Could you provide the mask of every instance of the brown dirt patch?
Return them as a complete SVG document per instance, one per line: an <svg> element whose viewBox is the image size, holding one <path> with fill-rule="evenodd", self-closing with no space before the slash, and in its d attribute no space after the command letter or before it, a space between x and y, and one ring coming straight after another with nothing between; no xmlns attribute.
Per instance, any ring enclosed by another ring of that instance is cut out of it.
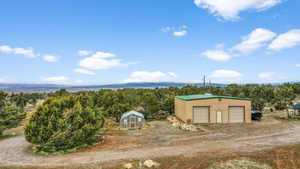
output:
<svg viewBox="0 0 300 169"><path fill-rule="evenodd" d="M129 148L135 146L139 144L138 141L133 141L129 142L122 137L113 135L106 135L104 142L100 144L98 144L85 150L79 152L93 152L105 150L122 149Z"/></svg>
<svg viewBox="0 0 300 169"><path fill-rule="evenodd" d="M201 168L209 166L213 163L241 157L248 157L259 161L256 157L267 159L263 155L259 155L263 151L280 146L294 144L300 142L300 122L283 121L275 119L271 116L265 116L262 122L255 122L251 124L204 125L200 127L205 128L205 132L191 132L183 131L173 127L167 121L157 121L149 122L150 126L144 130L131 130L125 131L111 130L105 134L107 138L104 143L92 147L86 150L76 153L58 156L48 156L50 157L30 155L24 151L29 145L22 136L1 141L0 146L2 153L0 150L0 163L4 168L4 165L19 166L20 169L25 165L35 165L30 168L57 168L61 167L68 168L95 168L104 165L108 166L118 164L130 160L139 160L152 159L157 160L162 164L161 168L176 168L180 169L189 168ZM276 161L272 166L284 166L287 161L280 161L281 155L286 154L285 150L275 153L279 156ZM294 154L288 154L290 161ZM299 166L296 162L293 166ZM299 155L294 156L299 158Z"/></svg>

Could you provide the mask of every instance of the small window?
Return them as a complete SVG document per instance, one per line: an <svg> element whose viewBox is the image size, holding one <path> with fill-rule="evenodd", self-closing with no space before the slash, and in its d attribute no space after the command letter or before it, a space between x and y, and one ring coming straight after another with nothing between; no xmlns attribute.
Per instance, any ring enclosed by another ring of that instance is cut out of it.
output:
<svg viewBox="0 0 300 169"><path fill-rule="evenodd" d="M141 122L143 120L140 118L138 118L138 122Z"/></svg>

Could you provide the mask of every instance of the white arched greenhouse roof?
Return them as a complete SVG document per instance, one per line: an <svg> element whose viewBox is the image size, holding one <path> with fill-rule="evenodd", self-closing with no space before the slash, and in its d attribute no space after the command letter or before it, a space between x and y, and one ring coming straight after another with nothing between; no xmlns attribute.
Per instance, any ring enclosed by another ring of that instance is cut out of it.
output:
<svg viewBox="0 0 300 169"><path fill-rule="evenodd" d="M134 111L127 111L129 112L125 112L121 117L121 121L123 118L129 117L127 116L133 115L137 116L141 118L144 118L144 115L142 113Z"/></svg>

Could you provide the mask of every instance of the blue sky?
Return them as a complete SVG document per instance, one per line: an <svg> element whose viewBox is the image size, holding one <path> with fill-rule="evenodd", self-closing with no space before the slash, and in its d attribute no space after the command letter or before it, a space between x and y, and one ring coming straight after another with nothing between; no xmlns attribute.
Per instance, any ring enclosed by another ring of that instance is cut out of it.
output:
<svg viewBox="0 0 300 169"><path fill-rule="evenodd" d="M71 84L101 84L127 82L158 81L200 82L205 74L212 82L231 83L253 83L295 81L300 81L300 20L300 1L294 0L245 0L237 2L229 0L105 0L74 1L70 0L53 0L49 1L29 0L24 1L14 0L1 1L0 12L0 83L48 83Z"/></svg>

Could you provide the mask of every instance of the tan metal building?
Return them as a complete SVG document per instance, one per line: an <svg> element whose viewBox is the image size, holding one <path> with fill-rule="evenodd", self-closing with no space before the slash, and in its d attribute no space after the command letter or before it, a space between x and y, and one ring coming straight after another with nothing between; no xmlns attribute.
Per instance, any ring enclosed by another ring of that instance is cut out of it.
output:
<svg viewBox="0 0 300 169"><path fill-rule="evenodd" d="M181 120L188 123L198 124L203 123L251 123L251 99L249 98L230 97L224 96L217 96L209 94L199 95L177 96L175 98L175 115Z"/></svg>

